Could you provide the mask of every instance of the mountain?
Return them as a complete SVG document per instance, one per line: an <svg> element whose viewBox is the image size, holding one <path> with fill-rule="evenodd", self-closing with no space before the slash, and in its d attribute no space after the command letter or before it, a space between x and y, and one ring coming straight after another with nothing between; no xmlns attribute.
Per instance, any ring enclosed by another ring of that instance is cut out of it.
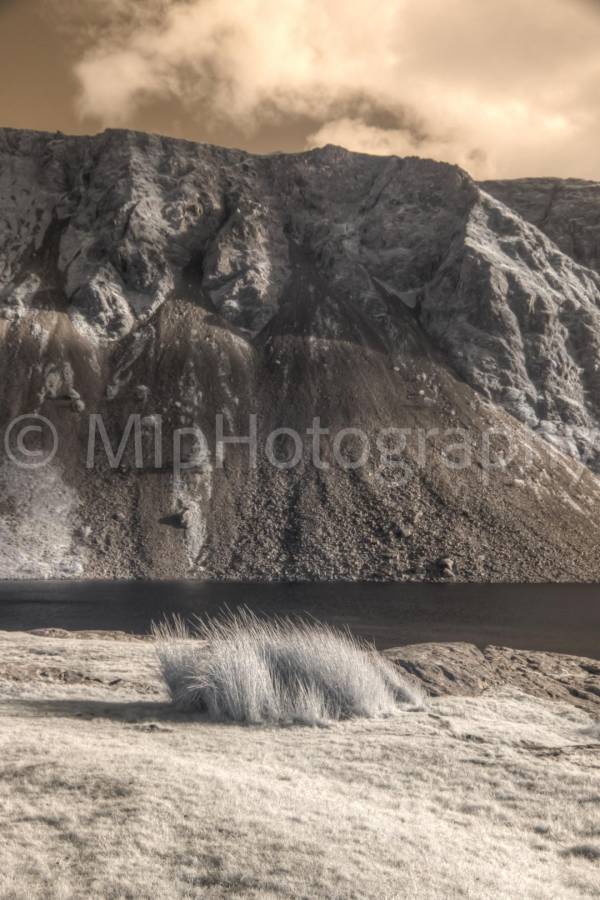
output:
<svg viewBox="0 0 600 900"><path fill-rule="evenodd" d="M55 427L57 453L43 468L24 468L8 450L18 430L10 429L0 473L0 573L1 577L405 578L409 579L595 580L600 570L595 530L600 526L600 443L594 438L600 415L600 275L593 268L593 212L589 211L589 247L581 265L564 235L571 233L558 208L536 226L534 192L517 188L512 210L509 187L477 184L458 167L415 158L373 157L330 146L305 153L263 156L132 132L110 131L91 138L6 130L0 133L0 427L4 432L17 415L41 414ZM256 465L246 444L226 445L222 466L215 451L219 415L224 435L248 435L256 421ZM113 451L132 425L122 458L110 463L96 419L100 415ZM315 418L327 432L315 452ZM272 464L297 454L293 467Z"/></svg>

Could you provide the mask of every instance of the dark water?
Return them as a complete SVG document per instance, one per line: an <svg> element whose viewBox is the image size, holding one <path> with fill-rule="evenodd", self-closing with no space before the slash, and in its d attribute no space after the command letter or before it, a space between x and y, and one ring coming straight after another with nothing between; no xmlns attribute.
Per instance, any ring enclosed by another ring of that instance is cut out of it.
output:
<svg viewBox="0 0 600 900"><path fill-rule="evenodd" d="M466 640L482 646L491 643L525 649L555 651L600 658L600 585L346 584L224 584L193 582L0 582L0 630L19 630L48 627L84 630L107 629L143 633L166 613L178 613L190 618L195 613L214 613L227 606L233 609L244 604L261 613L309 614L330 623L347 626L356 633L374 640L381 649L404 643Z"/></svg>

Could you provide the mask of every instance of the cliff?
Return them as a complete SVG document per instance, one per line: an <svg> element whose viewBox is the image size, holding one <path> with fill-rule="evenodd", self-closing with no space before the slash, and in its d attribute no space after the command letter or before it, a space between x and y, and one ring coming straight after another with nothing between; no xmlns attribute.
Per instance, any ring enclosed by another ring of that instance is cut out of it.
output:
<svg viewBox="0 0 600 900"><path fill-rule="evenodd" d="M457 167L426 160L372 157L330 146L303 154L262 156L120 130L80 138L5 130L0 135L0 428L24 413L44 416L56 430L56 455L43 468L22 468L6 453L0 469L0 574L5 577L425 578L540 580L597 578L600 566L594 531L600 524L597 430L600 413L600 283L590 223L583 254L570 245L560 205L542 220L520 191L478 184ZM114 451L135 416L140 428L137 454L134 428L117 465L112 466L92 415L101 416ZM227 445L222 466L216 453L220 415L224 435L249 435L256 420L256 465L246 445ZM315 460L314 419L326 430ZM297 454L295 466L273 465Z"/></svg>

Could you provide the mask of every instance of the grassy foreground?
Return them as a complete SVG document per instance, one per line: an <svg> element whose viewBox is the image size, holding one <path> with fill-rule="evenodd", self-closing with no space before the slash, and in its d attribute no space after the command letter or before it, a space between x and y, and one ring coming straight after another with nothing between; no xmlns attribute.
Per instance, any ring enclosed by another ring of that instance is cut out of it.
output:
<svg viewBox="0 0 600 900"><path fill-rule="evenodd" d="M380 720L353 720L322 727L237 726L211 723L198 716L174 712L163 693L151 644L140 641L57 639L0 633L0 898L300 897L381 898L567 898L600 896L600 736L590 731L591 717L579 709L506 690L477 697L431 699L423 709Z"/></svg>

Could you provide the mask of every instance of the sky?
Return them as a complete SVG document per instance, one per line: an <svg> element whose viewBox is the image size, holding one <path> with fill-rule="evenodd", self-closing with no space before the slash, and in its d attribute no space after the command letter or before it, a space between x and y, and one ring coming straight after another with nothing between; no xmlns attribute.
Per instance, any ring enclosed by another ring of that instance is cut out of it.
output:
<svg viewBox="0 0 600 900"><path fill-rule="evenodd" d="M425 156L457 163L479 178L555 175L600 179L600 0L294 0L0 0L0 126L91 134L109 127L131 128L262 152L300 150L332 143L363 152Z"/></svg>

